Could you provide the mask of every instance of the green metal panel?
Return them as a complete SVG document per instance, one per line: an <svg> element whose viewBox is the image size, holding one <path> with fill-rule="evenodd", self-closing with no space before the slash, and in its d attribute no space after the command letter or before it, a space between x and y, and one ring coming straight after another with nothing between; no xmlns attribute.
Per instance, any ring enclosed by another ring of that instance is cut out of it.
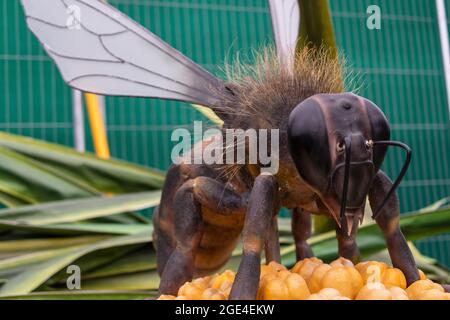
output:
<svg viewBox="0 0 450 320"><path fill-rule="evenodd" d="M440 47L436 9L433 0L330 0L338 45L356 70L362 72L365 85L360 93L374 101L384 110L392 125L392 137L406 142L413 147L413 160L411 168L399 190L403 212L417 209L450 194L450 128ZM17 0L0 0L3 17L0 34L0 130L32 136L68 145L73 145L70 91L63 83L56 69L36 40L26 29L21 8ZM237 52L264 45L271 41L271 28L267 2L262 0L110 0L109 2L132 17L191 58L216 74L221 74L218 66ZM193 119L202 119L201 115L185 103L144 99L106 98L108 133L112 154L116 157L151 166L166 169L170 163L171 131L180 126L191 127ZM450 266L449 235L444 235L418 243L421 248ZM381 30L366 29L366 10L369 5L378 5L381 9ZM391 150L383 168L393 177L399 172L403 157L400 152ZM447 15L450 16L450 0L447 0ZM87 148L92 151L92 143L88 138Z"/></svg>

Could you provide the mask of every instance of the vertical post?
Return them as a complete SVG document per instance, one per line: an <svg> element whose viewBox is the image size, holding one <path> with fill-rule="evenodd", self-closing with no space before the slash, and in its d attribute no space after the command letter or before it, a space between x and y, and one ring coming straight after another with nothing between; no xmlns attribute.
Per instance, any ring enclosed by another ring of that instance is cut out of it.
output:
<svg viewBox="0 0 450 320"><path fill-rule="evenodd" d="M86 102L89 121L96 155L101 158L108 159L110 155L105 126L103 119L99 98L97 95L89 93L85 93L85 98Z"/></svg>
<svg viewBox="0 0 450 320"><path fill-rule="evenodd" d="M446 85L447 101L449 113L450 118L450 53L449 36L447 22L446 10L444 0L436 0L436 6L438 19L440 38L441 47L444 70L444 73Z"/></svg>
<svg viewBox="0 0 450 320"><path fill-rule="evenodd" d="M99 95L97 95L99 103L100 110L102 118L105 128L107 128L107 120L106 116L105 101L105 96Z"/></svg>
<svg viewBox="0 0 450 320"><path fill-rule="evenodd" d="M269 0L269 4L272 26L278 56L282 65L288 65L289 67L294 63L295 53L295 47L297 42L300 20L300 9L297 0Z"/></svg>
<svg viewBox="0 0 450 320"><path fill-rule="evenodd" d="M316 47L323 46L330 50L330 54L333 56L337 56L337 47L328 0L298 0L300 9L300 19L299 40L297 44L298 48L302 48L305 46L312 45Z"/></svg>
<svg viewBox="0 0 450 320"><path fill-rule="evenodd" d="M84 121L83 110L82 93L78 90L72 89L72 99L73 121L74 145L76 150L80 152L85 152L85 136Z"/></svg>
<svg viewBox="0 0 450 320"><path fill-rule="evenodd" d="M98 157L106 159L110 158L110 152L107 138L106 129L106 114L105 107L104 98L105 97L89 93L84 93L85 97L88 115L89 122L91 130L91 136L93 141L95 152ZM101 0L106 3L106 0Z"/></svg>

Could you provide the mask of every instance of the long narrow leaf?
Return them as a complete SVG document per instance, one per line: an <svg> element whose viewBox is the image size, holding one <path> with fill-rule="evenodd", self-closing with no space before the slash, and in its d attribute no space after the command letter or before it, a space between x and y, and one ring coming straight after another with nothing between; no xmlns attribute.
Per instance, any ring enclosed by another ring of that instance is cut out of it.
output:
<svg viewBox="0 0 450 320"><path fill-rule="evenodd" d="M0 296L20 295L28 293L34 290L40 286L52 276L78 259L90 253L101 250L116 247L121 247L129 245L134 245L149 242L151 235L146 232L133 235L116 237L107 240L101 241L91 245L86 245L72 248L69 250L44 262L34 265L27 270L8 280L9 281L0 288Z"/></svg>
<svg viewBox="0 0 450 320"><path fill-rule="evenodd" d="M157 294L153 291L130 291L96 290L72 290L70 291L58 291L40 292L36 292L25 295L19 295L2 297L3 300L142 300L146 298L153 297Z"/></svg>
<svg viewBox="0 0 450 320"><path fill-rule="evenodd" d="M82 282L82 289L87 290L153 290L158 289L159 283L159 277L156 271L147 271L145 272L140 272L136 273L117 276L88 280Z"/></svg>
<svg viewBox="0 0 450 320"><path fill-rule="evenodd" d="M121 235L134 234L142 232L152 232L153 228L152 225L138 224L126 224L102 223L77 223L59 224L39 226L23 224L12 221L4 221L0 220L0 232L4 230L11 230L31 233L35 234L54 235L92 235L105 234L103 235L112 234Z"/></svg>
<svg viewBox="0 0 450 320"><path fill-rule="evenodd" d="M162 187L164 176L162 172L155 170L131 164L124 161L101 159L92 154L86 153L80 153L70 148L30 138L18 136L3 132L0 132L0 146L9 149L38 161L56 168L68 176L73 176L74 179L82 179L94 188L103 192L116 193L124 193L158 189Z"/></svg>
<svg viewBox="0 0 450 320"><path fill-rule="evenodd" d="M28 203L29 202L25 201L19 197L13 196L12 194L8 194L0 191L0 203L8 207L16 207L28 204Z"/></svg>
<svg viewBox="0 0 450 320"><path fill-rule="evenodd" d="M38 263L44 261L46 261L56 256L58 256L66 252L70 252L72 248L61 248L59 249L43 250L29 253L20 255L5 259L0 260L0 271L21 267Z"/></svg>
<svg viewBox="0 0 450 320"><path fill-rule="evenodd" d="M40 225L66 223L73 222L107 216L125 212L136 211L152 207L158 204L161 196L160 191L152 191L109 197L99 197L75 200L58 201L41 204L9 209L0 210L0 220L13 221L23 224L32 225Z"/></svg>
<svg viewBox="0 0 450 320"><path fill-rule="evenodd" d="M71 247L77 247L85 244L89 244L108 239L108 237L102 236L94 236L86 237L78 237L58 239L46 239L24 240L8 241L0 242L0 252L15 252L16 255L8 258L0 259L0 271L11 270L17 270L30 265L44 261L71 250Z"/></svg>
<svg viewBox="0 0 450 320"><path fill-rule="evenodd" d="M108 265L134 251L143 246L147 246L148 244L138 244L134 245L130 245L118 247L114 247L95 251L89 253L76 260L73 264L76 264L80 268L81 272L82 279L84 279L83 275L91 271ZM65 285L68 276L66 270L62 269L48 280L44 285L51 286L63 283Z"/></svg>
<svg viewBox="0 0 450 320"><path fill-rule="evenodd" d="M89 279L107 277L138 272L151 270L155 270L157 266L156 261L156 255L154 251L149 246L144 250L140 250L115 261L107 265L102 268L97 269L83 276L83 279Z"/></svg>
<svg viewBox="0 0 450 320"><path fill-rule="evenodd" d="M10 150L0 147L0 191L3 193L19 199L24 202L31 203L41 202L62 199L78 198L90 196L93 194L69 182L54 175L39 165L39 163L31 159Z"/></svg>

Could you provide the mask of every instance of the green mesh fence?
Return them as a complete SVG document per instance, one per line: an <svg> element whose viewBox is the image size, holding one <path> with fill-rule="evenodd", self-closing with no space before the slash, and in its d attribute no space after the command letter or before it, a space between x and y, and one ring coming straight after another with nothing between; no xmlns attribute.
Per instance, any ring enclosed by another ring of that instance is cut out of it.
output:
<svg viewBox="0 0 450 320"><path fill-rule="evenodd" d="M450 128L436 10L434 0L330 0L338 45L356 70L363 74L364 85L360 93L377 103L384 111L391 122L393 138L404 141L413 147L413 163L398 192L403 212L418 209L450 194ZM2 16L0 36L0 130L31 136L71 146L73 142L71 92L62 81L58 72L37 41L26 28L22 10L18 0L0 0ZM268 4L262 0L163 0L110 0L109 2L136 20L176 48L214 73L221 74L218 66L238 52L266 44L272 39ZM149 166L165 169L170 165L170 151L173 144L170 140L171 131L179 126L191 127L194 119L204 119L186 103L143 99L119 98L106 98L106 114L110 147L113 156ZM443 263L450 265L449 234L418 242L425 253L439 258ZM378 5L381 9L381 30L366 29L366 10L369 5ZM404 155L391 150L383 168L392 176L399 172ZM92 142L87 128L87 148L92 151ZM450 0L446 0L447 14L450 17Z"/></svg>

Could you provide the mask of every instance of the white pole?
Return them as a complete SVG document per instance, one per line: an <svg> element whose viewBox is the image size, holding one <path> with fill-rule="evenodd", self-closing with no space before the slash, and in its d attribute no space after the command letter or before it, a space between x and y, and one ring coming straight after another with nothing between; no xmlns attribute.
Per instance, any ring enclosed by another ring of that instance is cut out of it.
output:
<svg viewBox="0 0 450 320"><path fill-rule="evenodd" d="M85 152L85 132L84 123L83 100L83 95L81 91L73 89L72 91L73 99L73 119L74 141L75 149L80 152ZM105 101L103 96L98 96L100 107L100 112L102 115L105 127L106 129L106 120ZM108 0L101 0L106 3Z"/></svg>
<svg viewBox="0 0 450 320"><path fill-rule="evenodd" d="M105 128L106 130L107 126L107 123L105 103L105 97L100 95L97 95L99 103L100 109L100 113L101 113Z"/></svg>
<svg viewBox="0 0 450 320"><path fill-rule="evenodd" d="M439 27L441 47L444 69L444 73L446 85L447 98L447 102L449 111L449 118L450 116L450 53L449 36L447 23L446 10L444 0L436 0L436 6L437 10Z"/></svg>
<svg viewBox="0 0 450 320"><path fill-rule="evenodd" d="M294 62L295 52L295 48L297 41L299 31L300 19L300 9L298 0L268 0L271 17L272 27L278 56L282 64L291 64Z"/></svg>
<svg viewBox="0 0 450 320"><path fill-rule="evenodd" d="M85 152L85 137L83 107L83 100L82 93L78 90L72 89L72 97L73 119L73 123L74 141L75 149L80 152Z"/></svg>
<svg viewBox="0 0 450 320"><path fill-rule="evenodd" d="M105 97L103 96L98 95L98 97L100 108L100 112L101 112L104 124L105 130L107 129L107 121L106 114L105 101ZM108 3L108 0L101 0L105 3Z"/></svg>

